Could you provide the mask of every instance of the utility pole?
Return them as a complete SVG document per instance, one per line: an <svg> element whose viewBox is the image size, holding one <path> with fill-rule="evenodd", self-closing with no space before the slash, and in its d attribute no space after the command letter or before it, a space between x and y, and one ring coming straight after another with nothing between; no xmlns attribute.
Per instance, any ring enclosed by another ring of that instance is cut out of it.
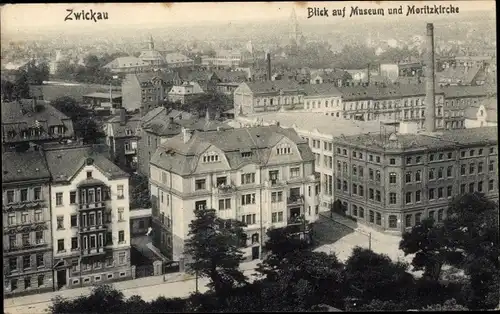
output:
<svg viewBox="0 0 500 314"><path fill-rule="evenodd" d="M371 250L371 231L369 234L369 250Z"/></svg>

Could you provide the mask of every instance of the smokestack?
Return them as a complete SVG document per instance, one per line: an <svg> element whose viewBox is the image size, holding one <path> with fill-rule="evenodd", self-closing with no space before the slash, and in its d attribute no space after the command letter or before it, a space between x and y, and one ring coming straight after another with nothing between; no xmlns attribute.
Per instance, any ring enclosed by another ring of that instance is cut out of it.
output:
<svg viewBox="0 0 500 314"><path fill-rule="evenodd" d="M270 82L271 80L271 75L272 77L271 70L271 54L269 52L266 54L267 62L267 78Z"/></svg>
<svg viewBox="0 0 500 314"><path fill-rule="evenodd" d="M425 108L426 114L425 118L424 127L427 132L435 132L435 86L434 63L434 35L433 30L434 28L432 23L428 23L427 26L426 51L427 55L425 59L427 63L425 68L426 86Z"/></svg>
<svg viewBox="0 0 500 314"><path fill-rule="evenodd" d="M370 83L370 63L368 63L367 68L367 84L369 87Z"/></svg>

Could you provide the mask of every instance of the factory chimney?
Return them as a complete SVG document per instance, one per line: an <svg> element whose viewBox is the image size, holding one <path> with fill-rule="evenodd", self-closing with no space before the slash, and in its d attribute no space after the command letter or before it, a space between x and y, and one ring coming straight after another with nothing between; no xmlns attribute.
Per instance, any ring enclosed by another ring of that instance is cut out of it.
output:
<svg viewBox="0 0 500 314"><path fill-rule="evenodd" d="M271 55L269 52L266 55L267 67L267 78L270 82L271 80L272 73L271 70Z"/></svg>
<svg viewBox="0 0 500 314"><path fill-rule="evenodd" d="M435 65L434 54L434 34L433 32L434 28L432 23L427 23L426 50L426 55L425 62L427 63L425 66L426 89L425 106L425 119L424 126L426 132L435 132L435 74L434 69Z"/></svg>

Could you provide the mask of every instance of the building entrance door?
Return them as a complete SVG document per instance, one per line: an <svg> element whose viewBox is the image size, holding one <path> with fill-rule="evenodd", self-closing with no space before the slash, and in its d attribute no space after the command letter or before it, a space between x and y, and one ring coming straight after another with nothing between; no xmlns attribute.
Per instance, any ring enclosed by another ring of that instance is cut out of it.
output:
<svg viewBox="0 0 500 314"><path fill-rule="evenodd" d="M58 270L57 273L57 284L58 290L67 284L66 279L66 271L65 269L63 270Z"/></svg>
<svg viewBox="0 0 500 314"><path fill-rule="evenodd" d="M257 246L253 247L252 248L252 260L259 259L259 247Z"/></svg>

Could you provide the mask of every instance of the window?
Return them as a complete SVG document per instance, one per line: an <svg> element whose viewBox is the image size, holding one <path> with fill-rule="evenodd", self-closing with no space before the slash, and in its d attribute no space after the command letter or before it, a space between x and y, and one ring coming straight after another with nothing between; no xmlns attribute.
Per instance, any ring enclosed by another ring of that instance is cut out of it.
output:
<svg viewBox="0 0 500 314"><path fill-rule="evenodd" d="M465 194L466 189L466 185L465 184L461 184L460 187L460 194Z"/></svg>
<svg viewBox="0 0 500 314"><path fill-rule="evenodd" d="M358 166L359 177L362 178L363 178L364 174L363 170L364 170L362 166Z"/></svg>
<svg viewBox="0 0 500 314"><path fill-rule="evenodd" d="M255 204L256 200L255 199L255 193L250 194L242 195L241 200L242 205L244 205Z"/></svg>
<svg viewBox="0 0 500 314"><path fill-rule="evenodd" d="M41 210L35 210L34 217L36 222L39 222L43 220L43 215Z"/></svg>
<svg viewBox="0 0 500 314"><path fill-rule="evenodd" d="M58 252L63 252L65 249L64 243L64 239L59 239L58 242Z"/></svg>
<svg viewBox="0 0 500 314"><path fill-rule="evenodd" d="M406 183L410 183L411 182L411 178L412 174L411 172L407 172L405 178L406 178L405 181Z"/></svg>
<svg viewBox="0 0 500 314"><path fill-rule="evenodd" d="M241 183L244 184L251 184L255 183L255 173L246 173L241 175Z"/></svg>
<svg viewBox="0 0 500 314"><path fill-rule="evenodd" d="M17 242L16 235L9 235L9 248L11 248L11 249L16 247L17 246Z"/></svg>
<svg viewBox="0 0 500 314"><path fill-rule="evenodd" d="M355 205L353 204L352 208L352 212L353 216L357 216L358 214L358 212L357 205Z"/></svg>
<svg viewBox="0 0 500 314"><path fill-rule="evenodd" d="M62 206L63 202L63 194L62 192L58 192L57 194L56 192L56 206Z"/></svg>
<svg viewBox="0 0 500 314"><path fill-rule="evenodd" d="M97 247L96 237L97 236L93 234L91 235L90 236L90 248L93 249Z"/></svg>
<svg viewBox="0 0 500 314"><path fill-rule="evenodd" d="M416 162L417 164L421 163L422 156L416 156Z"/></svg>
<svg viewBox="0 0 500 314"><path fill-rule="evenodd" d="M438 155L438 160L443 160L444 159L444 155L445 154L441 153Z"/></svg>
<svg viewBox="0 0 500 314"><path fill-rule="evenodd" d="M357 194L357 184L352 184L352 194L355 195Z"/></svg>
<svg viewBox="0 0 500 314"><path fill-rule="evenodd" d="M292 167L294 168L290 168L290 176L291 178L295 178L300 176L300 167Z"/></svg>
<svg viewBox="0 0 500 314"><path fill-rule="evenodd" d="M380 156L376 156L376 162L379 163L380 163Z"/></svg>
<svg viewBox="0 0 500 314"><path fill-rule="evenodd" d="M415 224L420 224L421 222L421 213L416 213L415 216Z"/></svg>
<svg viewBox="0 0 500 314"><path fill-rule="evenodd" d="M392 204L396 204L396 193L392 192L390 193L389 194L389 203Z"/></svg>
<svg viewBox="0 0 500 314"><path fill-rule="evenodd" d="M271 202L274 203L282 202L283 200L283 192L279 191L280 192L272 192L271 195Z"/></svg>
<svg viewBox="0 0 500 314"><path fill-rule="evenodd" d="M440 209L438 210L437 221L440 222L443 220L443 215L444 211L443 209Z"/></svg>
<svg viewBox="0 0 500 314"><path fill-rule="evenodd" d="M18 262L17 258L9 258L9 265L10 271L16 271L17 269L17 262Z"/></svg>
<svg viewBox="0 0 500 314"><path fill-rule="evenodd" d="M465 151L461 151L461 156L462 158L465 157L466 152Z"/></svg>
<svg viewBox="0 0 500 314"><path fill-rule="evenodd" d="M415 177L415 181L417 182L421 182L421 171L419 170L417 171L416 172Z"/></svg>
<svg viewBox="0 0 500 314"><path fill-rule="evenodd" d="M443 191L444 191L443 187L439 187L438 190L438 198L443 198Z"/></svg>
<svg viewBox="0 0 500 314"><path fill-rule="evenodd" d="M478 155L483 155L483 149L479 149L478 151Z"/></svg>
<svg viewBox="0 0 500 314"><path fill-rule="evenodd" d="M206 188L206 180L204 179L199 179L195 181L195 190L205 190Z"/></svg>
<svg viewBox="0 0 500 314"><path fill-rule="evenodd" d="M412 192L407 192L406 195L406 204L410 204L412 201Z"/></svg>
<svg viewBox="0 0 500 314"><path fill-rule="evenodd" d="M337 171L339 171L340 173L341 169L341 162L339 161L337 161Z"/></svg>
<svg viewBox="0 0 500 314"><path fill-rule="evenodd" d="M447 197L450 198L451 198L453 193L453 189L452 186L447 186Z"/></svg>
<svg viewBox="0 0 500 314"><path fill-rule="evenodd" d="M7 190L7 203L9 203L9 204L14 202L14 195L15 195L13 190L9 190L8 192Z"/></svg>
<svg viewBox="0 0 500 314"><path fill-rule="evenodd" d="M31 277L27 276L28 277L24 277L24 289L28 289L31 288Z"/></svg>
<svg viewBox="0 0 500 314"><path fill-rule="evenodd" d="M71 240L71 250L77 250L78 248L78 238L76 237L72 237Z"/></svg>
<svg viewBox="0 0 500 314"><path fill-rule="evenodd" d="M433 161L435 156L434 154L430 154L429 157L429 161Z"/></svg>
<svg viewBox="0 0 500 314"><path fill-rule="evenodd" d="M406 164L411 164L412 162L412 157L407 157L406 160Z"/></svg>
<svg viewBox="0 0 500 314"><path fill-rule="evenodd" d="M447 157L448 159L452 159L453 157L453 153L452 152L448 152Z"/></svg>
<svg viewBox="0 0 500 314"><path fill-rule="evenodd" d="M35 238L36 244L40 244L44 243L43 232L44 231L36 231L35 234Z"/></svg>
<svg viewBox="0 0 500 314"><path fill-rule="evenodd" d="M483 190L483 181L479 181L478 183L477 190L478 192L482 192Z"/></svg>
<svg viewBox="0 0 500 314"><path fill-rule="evenodd" d="M490 161L488 167L490 172L494 171L494 162L492 161Z"/></svg>
<svg viewBox="0 0 500 314"><path fill-rule="evenodd" d="M380 182L381 180L381 173L378 169L376 172L376 176L375 177L377 182Z"/></svg>
<svg viewBox="0 0 500 314"><path fill-rule="evenodd" d="M39 187L37 187L33 189L34 195L34 200L40 200L41 198L41 188Z"/></svg>
<svg viewBox="0 0 500 314"><path fill-rule="evenodd" d="M57 230L64 229L64 216L57 216Z"/></svg>
<svg viewBox="0 0 500 314"><path fill-rule="evenodd" d="M376 200L377 202L381 202L381 192L380 190L376 190Z"/></svg>
<svg viewBox="0 0 500 314"><path fill-rule="evenodd" d="M461 175L465 175L466 173L466 166L467 165L463 164L461 166L461 172L460 170L461 174Z"/></svg>
<svg viewBox="0 0 500 314"><path fill-rule="evenodd" d="M394 184L396 183L396 173L392 172L389 175L389 183Z"/></svg>
<svg viewBox="0 0 500 314"><path fill-rule="evenodd" d="M25 202L28 201L28 189L21 189L20 192L20 200L21 202Z"/></svg>
<svg viewBox="0 0 500 314"><path fill-rule="evenodd" d="M438 179L442 179L443 177L443 169L444 171L443 167L440 167L438 170Z"/></svg>
<svg viewBox="0 0 500 314"><path fill-rule="evenodd" d="M276 149L276 153L279 155L291 154L291 149L289 145L287 144L279 144Z"/></svg>
<svg viewBox="0 0 500 314"><path fill-rule="evenodd" d="M92 171L87 171L86 174L87 179L93 178L92 177Z"/></svg>
<svg viewBox="0 0 500 314"><path fill-rule="evenodd" d="M417 203L421 201L421 191L419 190L415 192L415 202Z"/></svg>
<svg viewBox="0 0 500 314"><path fill-rule="evenodd" d="M22 244L25 246L29 246L30 244L30 234L28 233L23 233L22 236Z"/></svg>
<svg viewBox="0 0 500 314"><path fill-rule="evenodd" d="M469 154L471 157L475 155L475 151L474 150L470 150L470 154Z"/></svg>
<svg viewBox="0 0 500 314"><path fill-rule="evenodd" d="M242 222L248 225L252 225L256 223L256 214L250 214L246 215L243 215L241 219Z"/></svg>
<svg viewBox="0 0 500 314"><path fill-rule="evenodd" d="M374 179L374 173L373 169L369 168L369 179L372 180Z"/></svg>
<svg viewBox="0 0 500 314"><path fill-rule="evenodd" d="M358 195L360 196L364 196L364 189L362 185L359 185L358 190Z"/></svg>
<svg viewBox="0 0 500 314"><path fill-rule="evenodd" d="M118 199L123 199L124 197L124 189L123 185L118 185L117 188L117 195Z"/></svg>
<svg viewBox="0 0 500 314"><path fill-rule="evenodd" d="M395 165L396 163L395 158L390 158L390 163L389 161L390 165Z"/></svg>
<svg viewBox="0 0 500 314"><path fill-rule="evenodd" d="M374 217L375 219L374 215L374 211L370 210L369 213L369 221L370 223L374 223Z"/></svg>
<svg viewBox="0 0 500 314"><path fill-rule="evenodd" d="M125 242L125 236L124 231L119 231L118 236L119 240L118 238L119 243L121 243Z"/></svg>
<svg viewBox="0 0 500 314"><path fill-rule="evenodd" d="M352 175L355 176L357 175L357 169L356 165L353 165L352 168Z"/></svg>
<svg viewBox="0 0 500 314"><path fill-rule="evenodd" d="M483 172L483 167L484 163L483 162L479 162L478 165L478 171L477 169L478 174L484 173Z"/></svg>
<svg viewBox="0 0 500 314"><path fill-rule="evenodd" d="M125 264L126 253L125 252L121 252L120 254L119 252L118 258L118 262L120 265Z"/></svg>
<svg viewBox="0 0 500 314"><path fill-rule="evenodd" d="M377 225L381 225L381 215L378 211L376 214L376 223Z"/></svg>
<svg viewBox="0 0 500 314"><path fill-rule="evenodd" d="M374 189L370 188L369 191L369 199L373 200L374 198Z"/></svg>
<svg viewBox="0 0 500 314"><path fill-rule="evenodd" d="M348 191L348 184L346 180L344 180L343 183L343 191L347 193Z"/></svg>
<svg viewBox="0 0 500 314"><path fill-rule="evenodd" d="M494 180L489 180L488 185L488 191L490 191L494 190Z"/></svg>
<svg viewBox="0 0 500 314"><path fill-rule="evenodd" d="M373 162L374 158L373 160L373 155L370 154L369 157L369 161L372 162Z"/></svg>
<svg viewBox="0 0 500 314"><path fill-rule="evenodd" d="M469 166L469 174L473 174L475 169L475 167L474 163L470 163Z"/></svg>
<svg viewBox="0 0 500 314"><path fill-rule="evenodd" d="M229 199L223 199L219 200L219 210L231 209L231 199L227 198Z"/></svg>
<svg viewBox="0 0 500 314"><path fill-rule="evenodd" d="M124 208L118 208L118 221L122 221L126 220L124 218Z"/></svg>
<svg viewBox="0 0 500 314"><path fill-rule="evenodd" d="M95 218L95 214L96 213L93 212L89 213L88 218L89 222L88 220L89 226L95 226L96 222Z"/></svg>
<svg viewBox="0 0 500 314"><path fill-rule="evenodd" d="M409 214L405 216L405 227L411 227L412 225L412 216L413 215Z"/></svg>

